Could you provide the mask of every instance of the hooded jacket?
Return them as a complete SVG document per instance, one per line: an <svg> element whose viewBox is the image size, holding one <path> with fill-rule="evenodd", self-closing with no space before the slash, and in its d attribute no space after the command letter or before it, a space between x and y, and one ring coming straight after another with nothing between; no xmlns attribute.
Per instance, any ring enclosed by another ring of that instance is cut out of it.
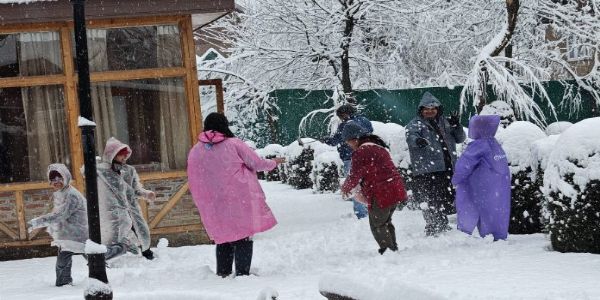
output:
<svg viewBox="0 0 600 300"><path fill-rule="evenodd" d="M446 165L444 158L444 145L440 141L437 133L431 122L422 117L421 112L422 108L433 105L438 107L438 114L435 120L442 134L441 138L444 140L450 154L452 166L455 162L457 157L456 150L456 144L464 142L466 138L462 126L451 127L443 115L443 107L438 99L428 92L426 92L421 99L417 113L417 117L410 121L406 127L406 134L411 162L411 168L414 175L418 175L436 172L446 171L449 166ZM419 147L415 141L419 138L425 138L429 144L424 147Z"/></svg>
<svg viewBox="0 0 600 300"><path fill-rule="evenodd" d="M407 196L404 184L401 176L394 165L388 151L383 147L374 143L368 142L361 145L352 155L352 164L350 172L341 189L343 193L350 193L359 183L361 186L361 192L367 200L368 207L371 209L374 203L383 209L406 200Z"/></svg>
<svg viewBox="0 0 600 300"><path fill-rule="evenodd" d="M471 234L475 227L478 226L480 235L484 237L489 234L493 235L495 240L507 238L510 214L511 183L510 172L507 157L501 146L494 137L500 122L500 117L496 115L472 116L469 125L469 137L474 140L467 147L457 162L452 182L456 187L456 203L458 230Z"/></svg>
<svg viewBox="0 0 600 300"><path fill-rule="evenodd" d="M191 150L188 156L188 177L191 194L200 214L202 222L210 238L218 244L240 240L271 228L277 223L270 209L266 203L266 198L257 178L256 171L270 171L276 167L276 161L261 158L241 140L236 138L228 138L216 131L206 131L199 136L199 141Z"/></svg>
<svg viewBox="0 0 600 300"><path fill-rule="evenodd" d="M64 186L61 190L56 191L52 194L53 206L53 210L48 214L33 219L29 221L30 229L45 227L47 231L53 239L52 245L58 246L63 251L69 251L77 253L84 253L85 243L88 238L88 234L87 203L85 197L75 188L71 186L72 176L67 167L63 164L52 164L48 167L47 178L52 171L58 172L64 180Z"/></svg>
<svg viewBox="0 0 600 300"><path fill-rule="evenodd" d="M130 212L132 208L129 201L135 195L135 191L124 179L122 173L117 173L111 168L112 162L119 151L125 147L130 150L128 146L114 138L110 138L107 142L103 154L101 163L97 164L98 184L98 192L101 232L102 238L102 244L109 245L117 243L122 243L126 245L129 250L135 253L138 246L141 246L141 239L133 232L132 228L134 221Z"/></svg>

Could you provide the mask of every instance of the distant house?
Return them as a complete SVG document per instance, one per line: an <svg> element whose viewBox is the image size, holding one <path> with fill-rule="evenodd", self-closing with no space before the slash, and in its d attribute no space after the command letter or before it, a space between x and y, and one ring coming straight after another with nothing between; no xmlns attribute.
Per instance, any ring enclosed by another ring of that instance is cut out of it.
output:
<svg viewBox="0 0 600 300"><path fill-rule="evenodd" d="M96 131L96 152L101 154L106 140L113 135L131 146L134 152L129 162L138 168L147 187L157 192L158 199L151 205L142 205L154 238L167 236L173 245L209 242L189 194L186 175L187 153L201 130L202 119L193 31L235 10L234 0L87 0L86 4L94 121L98 124ZM16 253L34 254L38 246L45 250L50 242L44 232L29 234L26 229L26 221L50 210L48 183L45 179L47 165L54 162L67 163L74 177L74 185L83 190L83 179L79 169L84 163L78 122L77 78L74 57L72 6L69 0L0 0L0 260L9 259Z"/></svg>

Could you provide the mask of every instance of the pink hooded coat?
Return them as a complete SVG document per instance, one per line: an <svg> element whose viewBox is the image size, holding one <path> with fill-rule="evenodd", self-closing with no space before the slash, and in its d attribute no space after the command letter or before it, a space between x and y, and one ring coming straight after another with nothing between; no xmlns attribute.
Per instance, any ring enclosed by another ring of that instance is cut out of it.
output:
<svg viewBox="0 0 600 300"><path fill-rule="evenodd" d="M277 222L266 202L264 193L257 179L256 171L270 171L276 167L276 161L262 159L240 139L226 137L221 133L213 131L202 132L199 138L199 142L191 150L188 157L188 165L187 169L190 191L201 216L202 222L210 238L218 244L239 240L267 230L275 226Z"/></svg>

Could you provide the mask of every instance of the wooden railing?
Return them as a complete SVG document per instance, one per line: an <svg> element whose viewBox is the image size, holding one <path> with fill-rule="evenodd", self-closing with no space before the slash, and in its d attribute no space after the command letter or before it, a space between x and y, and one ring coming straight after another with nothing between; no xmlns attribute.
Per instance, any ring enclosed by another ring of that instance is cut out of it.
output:
<svg viewBox="0 0 600 300"><path fill-rule="evenodd" d="M24 193L28 191L43 190L49 189L48 183L44 182L29 182L31 183L8 184L0 185L0 193L14 193L15 205L18 227L18 231L15 231L0 220L0 230L9 236L14 241L4 242L0 242L0 247L20 247L44 245L49 245L52 240L48 238L34 239L43 229L37 229L28 234L27 229L26 210L24 202ZM200 224L187 224L175 226L161 227L157 227L167 215L181 200L189 190L189 186L186 181L161 207L158 213L149 221L148 205L145 200L140 201L142 212L148 222L152 235L179 233L193 231L200 231L204 227ZM187 177L186 171L173 171L171 172L164 172L143 173L139 175L142 182L160 180L167 180ZM77 183L73 182L73 186Z"/></svg>

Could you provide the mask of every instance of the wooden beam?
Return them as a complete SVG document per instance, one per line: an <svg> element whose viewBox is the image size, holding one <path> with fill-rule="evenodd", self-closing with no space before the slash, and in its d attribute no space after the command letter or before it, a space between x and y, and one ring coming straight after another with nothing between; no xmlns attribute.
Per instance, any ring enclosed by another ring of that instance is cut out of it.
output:
<svg viewBox="0 0 600 300"><path fill-rule="evenodd" d="M141 173L139 174L141 182L142 181L163 180L167 179L180 178L187 177L187 175L186 171L172 171L168 172L155 172Z"/></svg>
<svg viewBox="0 0 600 300"><path fill-rule="evenodd" d="M182 198L188 190L190 185L186 182L173 196L163 207L154 218L153 218L149 224L150 229L154 229L171 210Z"/></svg>
<svg viewBox="0 0 600 300"><path fill-rule="evenodd" d="M6 225L4 223L0 222L0 231L1 231L5 233L14 240L18 240L19 239L19 235L16 233Z"/></svg>
<svg viewBox="0 0 600 300"><path fill-rule="evenodd" d="M201 224L191 224L187 225L175 226L163 227L155 228L151 230L151 234L157 235L166 234L180 233L194 231L192 232L199 231L203 231L204 229L203 225Z"/></svg>
<svg viewBox="0 0 600 300"><path fill-rule="evenodd" d="M140 69L132 70L116 71L94 72L90 74L92 82L100 82L117 81L134 80L152 78L182 77L186 76L187 70L183 67L178 67L174 68L156 68Z"/></svg>
<svg viewBox="0 0 600 300"><path fill-rule="evenodd" d="M60 30L62 54L63 54L64 70L67 78L65 86L65 102L69 135L69 139L71 160L71 172L74 178L73 185L84 194L84 178L79 169L84 163L81 135L81 131L78 126L79 106L77 94L76 79L73 60L74 55L73 50L71 32L69 28L64 27Z"/></svg>
<svg viewBox="0 0 600 300"><path fill-rule="evenodd" d="M66 80L65 76L61 74L57 75L34 76L22 77L18 77L0 78L0 88L23 87L28 87L44 85L59 85L65 84Z"/></svg>
<svg viewBox="0 0 600 300"><path fill-rule="evenodd" d="M146 221L146 223L149 219L148 210L148 202L143 198L138 198L138 202L140 206L141 211L143 216Z"/></svg>
<svg viewBox="0 0 600 300"><path fill-rule="evenodd" d="M41 239L28 241L28 240L24 241L4 242L0 242L0 248L20 247L39 246L46 245L50 245L52 239L46 238L45 239Z"/></svg>
<svg viewBox="0 0 600 300"><path fill-rule="evenodd" d="M50 189L49 183L45 182L29 182L27 183L18 183L6 184L0 185L0 192L11 192L24 191L35 190Z"/></svg>
<svg viewBox="0 0 600 300"><path fill-rule="evenodd" d="M45 22L43 23L39 23L17 24L9 24L0 26L0 34L14 34L28 32L41 32L54 31L58 31L60 27L65 26L69 26L67 22Z"/></svg>
<svg viewBox="0 0 600 300"><path fill-rule="evenodd" d="M222 113L226 112L225 111L224 98L224 93L222 79L210 79L206 80L198 80L198 84L201 86L213 86L215 87L217 104L217 112Z"/></svg>
<svg viewBox="0 0 600 300"><path fill-rule="evenodd" d="M188 115L190 127L190 133L191 145L195 145L197 137L202 130L202 120L203 120L200 102L199 88L197 84L198 80L195 48L194 39L191 16L187 16L180 24L181 34L181 42L184 52L184 65L187 71L186 81L186 85L188 104Z"/></svg>
<svg viewBox="0 0 600 300"><path fill-rule="evenodd" d="M29 235L28 240L33 240L38 234L44 230L43 228L36 228L38 229L34 229Z"/></svg>
<svg viewBox="0 0 600 300"><path fill-rule="evenodd" d="M19 236L20 240L26 240L27 238L27 230L24 203L24 192L22 191L16 191L15 194L16 202L15 200L19 229Z"/></svg>

